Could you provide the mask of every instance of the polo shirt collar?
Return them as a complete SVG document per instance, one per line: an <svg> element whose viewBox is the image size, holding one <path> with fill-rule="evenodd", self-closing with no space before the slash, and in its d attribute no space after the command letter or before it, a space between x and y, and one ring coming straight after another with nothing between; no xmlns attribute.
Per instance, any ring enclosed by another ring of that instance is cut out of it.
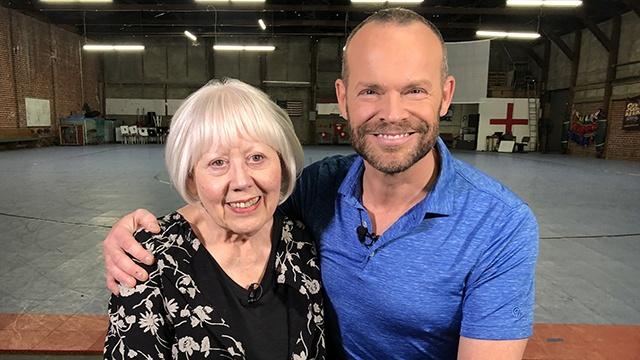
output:
<svg viewBox="0 0 640 360"><path fill-rule="evenodd" d="M442 140L438 136L436 146L439 156L439 173L435 184L423 201L425 204L426 214L450 215L453 211L454 199L454 190L453 185L456 171L454 159Z"/></svg>
<svg viewBox="0 0 640 360"><path fill-rule="evenodd" d="M439 173L435 184L424 199L413 207L423 218L430 214L447 216L453 212L454 195L453 182L455 175L455 162L443 141L438 136L435 148L438 152L439 156ZM348 203L360 209L364 209L362 202L362 178L364 170L364 161L361 156L357 156L340 186L338 191Z"/></svg>

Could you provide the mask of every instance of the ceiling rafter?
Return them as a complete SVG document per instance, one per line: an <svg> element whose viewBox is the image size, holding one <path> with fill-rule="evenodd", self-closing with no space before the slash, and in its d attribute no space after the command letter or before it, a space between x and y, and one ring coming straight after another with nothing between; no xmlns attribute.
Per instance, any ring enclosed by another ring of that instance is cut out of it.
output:
<svg viewBox="0 0 640 360"><path fill-rule="evenodd" d="M640 17L640 4L638 4L637 0L622 0L624 4L630 8L633 11Z"/></svg>
<svg viewBox="0 0 640 360"><path fill-rule="evenodd" d="M567 58L573 62L575 58L576 55L575 55L573 50L567 45L561 37L551 32L547 31L543 31L545 37L549 39L564 53Z"/></svg>
<svg viewBox="0 0 640 360"><path fill-rule="evenodd" d="M289 11L298 12L373 12L379 9L379 6L334 5L287 5L281 4L245 5L241 4L233 5L223 4L214 6L200 3L182 4L127 4L117 3L106 5L87 4L87 6L38 4L37 9L44 12L54 11L75 12L91 11L112 12L204 12L208 11L229 12ZM423 15L488 15L511 16L536 16L542 12L546 16L565 16L570 15L579 16L579 10L572 8L559 8L551 11L534 8L459 7L443 6L412 6L408 4L403 6L413 10Z"/></svg>
<svg viewBox="0 0 640 360"><path fill-rule="evenodd" d="M586 26L607 51L611 51L612 47L611 39L590 19L588 17L585 13L581 18L582 23Z"/></svg>
<svg viewBox="0 0 640 360"><path fill-rule="evenodd" d="M292 34L315 34L333 36L344 36L367 16L381 7L354 4L348 5L347 0L323 0L320 4L309 1L302 5L290 0L270 0L262 4L242 4L234 3L215 4L198 3L191 0L117 0L109 4L49 4L36 0L25 1L9 0L0 0L1 5L42 18L51 23L75 28L76 32L83 32L83 15L87 20L87 32L95 36L119 33L123 36L138 36L145 33L157 34L182 32L181 27L192 28L201 33L215 32L220 33L273 35ZM539 28L542 21L549 32L559 36L583 28L588 28L606 48L609 37L601 31L597 24L637 6L637 0L591 0L581 8L520 8L506 7L503 0L458 0L454 2L441 0L429 0L417 5L403 5L421 14L440 28L446 41L469 40L476 39L475 30L531 31ZM269 31L261 33L257 24L258 17L266 20ZM526 46L535 46L542 40L528 42ZM213 23L217 24L217 30L211 28Z"/></svg>

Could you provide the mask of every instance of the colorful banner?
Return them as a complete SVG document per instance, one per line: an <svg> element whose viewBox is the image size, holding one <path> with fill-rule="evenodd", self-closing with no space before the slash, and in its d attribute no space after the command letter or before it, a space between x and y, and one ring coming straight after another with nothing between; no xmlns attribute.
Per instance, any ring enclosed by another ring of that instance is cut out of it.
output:
<svg viewBox="0 0 640 360"><path fill-rule="evenodd" d="M605 119L600 109L591 114L585 115L580 114L578 111L574 110L569 130L569 138L576 143L585 147L590 145L595 142L600 125L600 121Z"/></svg>
<svg viewBox="0 0 640 360"><path fill-rule="evenodd" d="M640 96L638 96L628 100L623 118L623 130L640 130Z"/></svg>

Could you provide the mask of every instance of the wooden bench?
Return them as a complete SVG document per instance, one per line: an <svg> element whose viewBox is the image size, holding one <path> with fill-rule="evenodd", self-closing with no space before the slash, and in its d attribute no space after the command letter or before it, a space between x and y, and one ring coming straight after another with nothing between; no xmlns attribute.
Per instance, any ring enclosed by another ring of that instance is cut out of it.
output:
<svg viewBox="0 0 640 360"><path fill-rule="evenodd" d="M40 139L37 135L33 134L31 130L27 128L0 128L0 144L7 143L13 143L34 142Z"/></svg>

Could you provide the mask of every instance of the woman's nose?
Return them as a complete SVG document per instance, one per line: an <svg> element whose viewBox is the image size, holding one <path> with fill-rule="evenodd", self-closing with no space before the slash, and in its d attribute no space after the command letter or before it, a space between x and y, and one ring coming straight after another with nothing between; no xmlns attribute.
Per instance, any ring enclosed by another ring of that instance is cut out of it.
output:
<svg viewBox="0 0 640 360"><path fill-rule="evenodd" d="M244 164L234 164L231 169L230 174L230 185L232 190L242 190L251 186L252 184L252 178L250 173L250 169Z"/></svg>

